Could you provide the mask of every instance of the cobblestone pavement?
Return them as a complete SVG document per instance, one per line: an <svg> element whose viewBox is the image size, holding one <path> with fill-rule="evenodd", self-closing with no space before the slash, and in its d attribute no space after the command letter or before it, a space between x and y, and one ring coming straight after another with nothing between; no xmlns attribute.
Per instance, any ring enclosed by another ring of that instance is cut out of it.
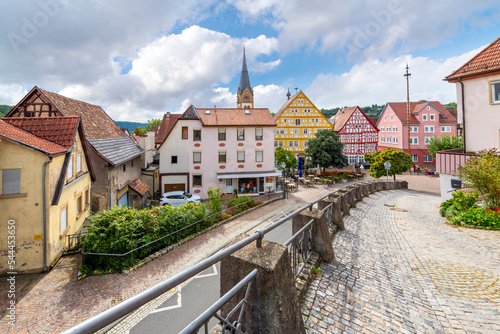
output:
<svg viewBox="0 0 500 334"><path fill-rule="evenodd" d="M338 233L333 242L337 260L332 264L322 264L320 273L312 283L305 298L302 309L309 333L500 333L500 232L471 229L449 225L438 213L440 200L437 196L411 190L395 190L372 194L351 210L351 216L345 217L346 230Z"/></svg>
<svg viewBox="0 0 500 334"><path fill-rule="evenodd" d="M288 199L271 203L199 236L163 256L128 274L112 274L88 277L83 280L76 280L79 262L77 257L63 257L55 268L46 274L28 275L19 275L16 279L16 327L9 327L5 314L8 303L8 285L5 277L1 279L0 288L0 326L0 333L58 333L131 297L165 279L193 265L226 245L238 235L247 231L260 224L268 224L284 214L292 211L330 192L335 188L325 189L319 186L307 188L300 187L300 192L291 193Z"/></svg>

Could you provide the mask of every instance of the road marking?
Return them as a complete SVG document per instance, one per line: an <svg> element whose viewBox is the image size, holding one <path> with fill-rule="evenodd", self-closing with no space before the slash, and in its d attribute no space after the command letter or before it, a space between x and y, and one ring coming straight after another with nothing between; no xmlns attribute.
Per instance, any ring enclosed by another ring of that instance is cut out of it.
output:
<svg viewBox="0 0 500 334"><path fill-rule="evenodd" d="M174 309L181 308L182 306L182 300L181 289L179 289L178 294L177 300L177 304L175 305L170 306L156 309L150 312L150 314L157 313Z"/></svg>
<svg viewBox="0 0 500 334"><path fill-rule="evenodd" d="M214 272L212 273L201 275L199 274L194 277L195 278L201 278L213 276L217 276L218 274L217 268L215 264L212 267Z"/></svg>

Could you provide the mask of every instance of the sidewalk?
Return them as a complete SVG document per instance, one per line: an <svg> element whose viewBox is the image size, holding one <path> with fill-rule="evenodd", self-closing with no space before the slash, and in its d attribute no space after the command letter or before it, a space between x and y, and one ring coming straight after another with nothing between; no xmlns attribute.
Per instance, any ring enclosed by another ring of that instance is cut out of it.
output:
<svg viewBox="0 0 500 334"><path fill-rule="evenodd" d="M16 283L17 290L16 325L13 329L8 327L8 320L5 316L0 322L0 333L55 333L71 327L92 316L97 314L175 274L193 265L228 244L233 238L262 224L268 225L284 214L289 213L309 202L313 201L346 184L342 183L328 189L317 186L309 188L300 187L300 191L289 194L289 199L276 201L205 233L163 256L128 274L113 274L88 277L83 280L77 281L79 256L63 257L56 267L48 273L44 274L18 276ZM6 305L7 297L7 284L2 284L0 291L0 305ZM6 306L1 311L4 317Z"/></svg>

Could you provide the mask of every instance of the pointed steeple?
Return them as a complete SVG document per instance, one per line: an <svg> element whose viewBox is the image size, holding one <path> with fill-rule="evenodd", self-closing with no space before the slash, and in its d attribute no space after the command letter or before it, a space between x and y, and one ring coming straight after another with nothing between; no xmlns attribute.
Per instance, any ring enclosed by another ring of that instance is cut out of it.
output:
<svg viewBox="0 0 500 334"><path fill-rule="evenodd" d="M246 61L245 46L243 49L243 61L241 74L240 78L240 82L237 94L237 108L253 108L253 91L251 87L248 72Z"/></svg>

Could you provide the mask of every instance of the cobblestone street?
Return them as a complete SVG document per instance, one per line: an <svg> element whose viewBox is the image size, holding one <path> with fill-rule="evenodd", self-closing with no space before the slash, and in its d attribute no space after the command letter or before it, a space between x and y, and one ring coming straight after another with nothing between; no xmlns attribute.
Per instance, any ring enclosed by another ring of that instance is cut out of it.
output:
<svg viewBox="0 0 500 334"><path fill-rule="evenodd" d="M373 194L358 203L356 209L351 209L351 216L345 217L346 229L335 236L334 245L337 260L332 264L323 263L317 277L311 284L302 307L309 333L500 333L500 232L461 228L450 225L438 214L440 197L411 190L395 190Z"/></svg>

